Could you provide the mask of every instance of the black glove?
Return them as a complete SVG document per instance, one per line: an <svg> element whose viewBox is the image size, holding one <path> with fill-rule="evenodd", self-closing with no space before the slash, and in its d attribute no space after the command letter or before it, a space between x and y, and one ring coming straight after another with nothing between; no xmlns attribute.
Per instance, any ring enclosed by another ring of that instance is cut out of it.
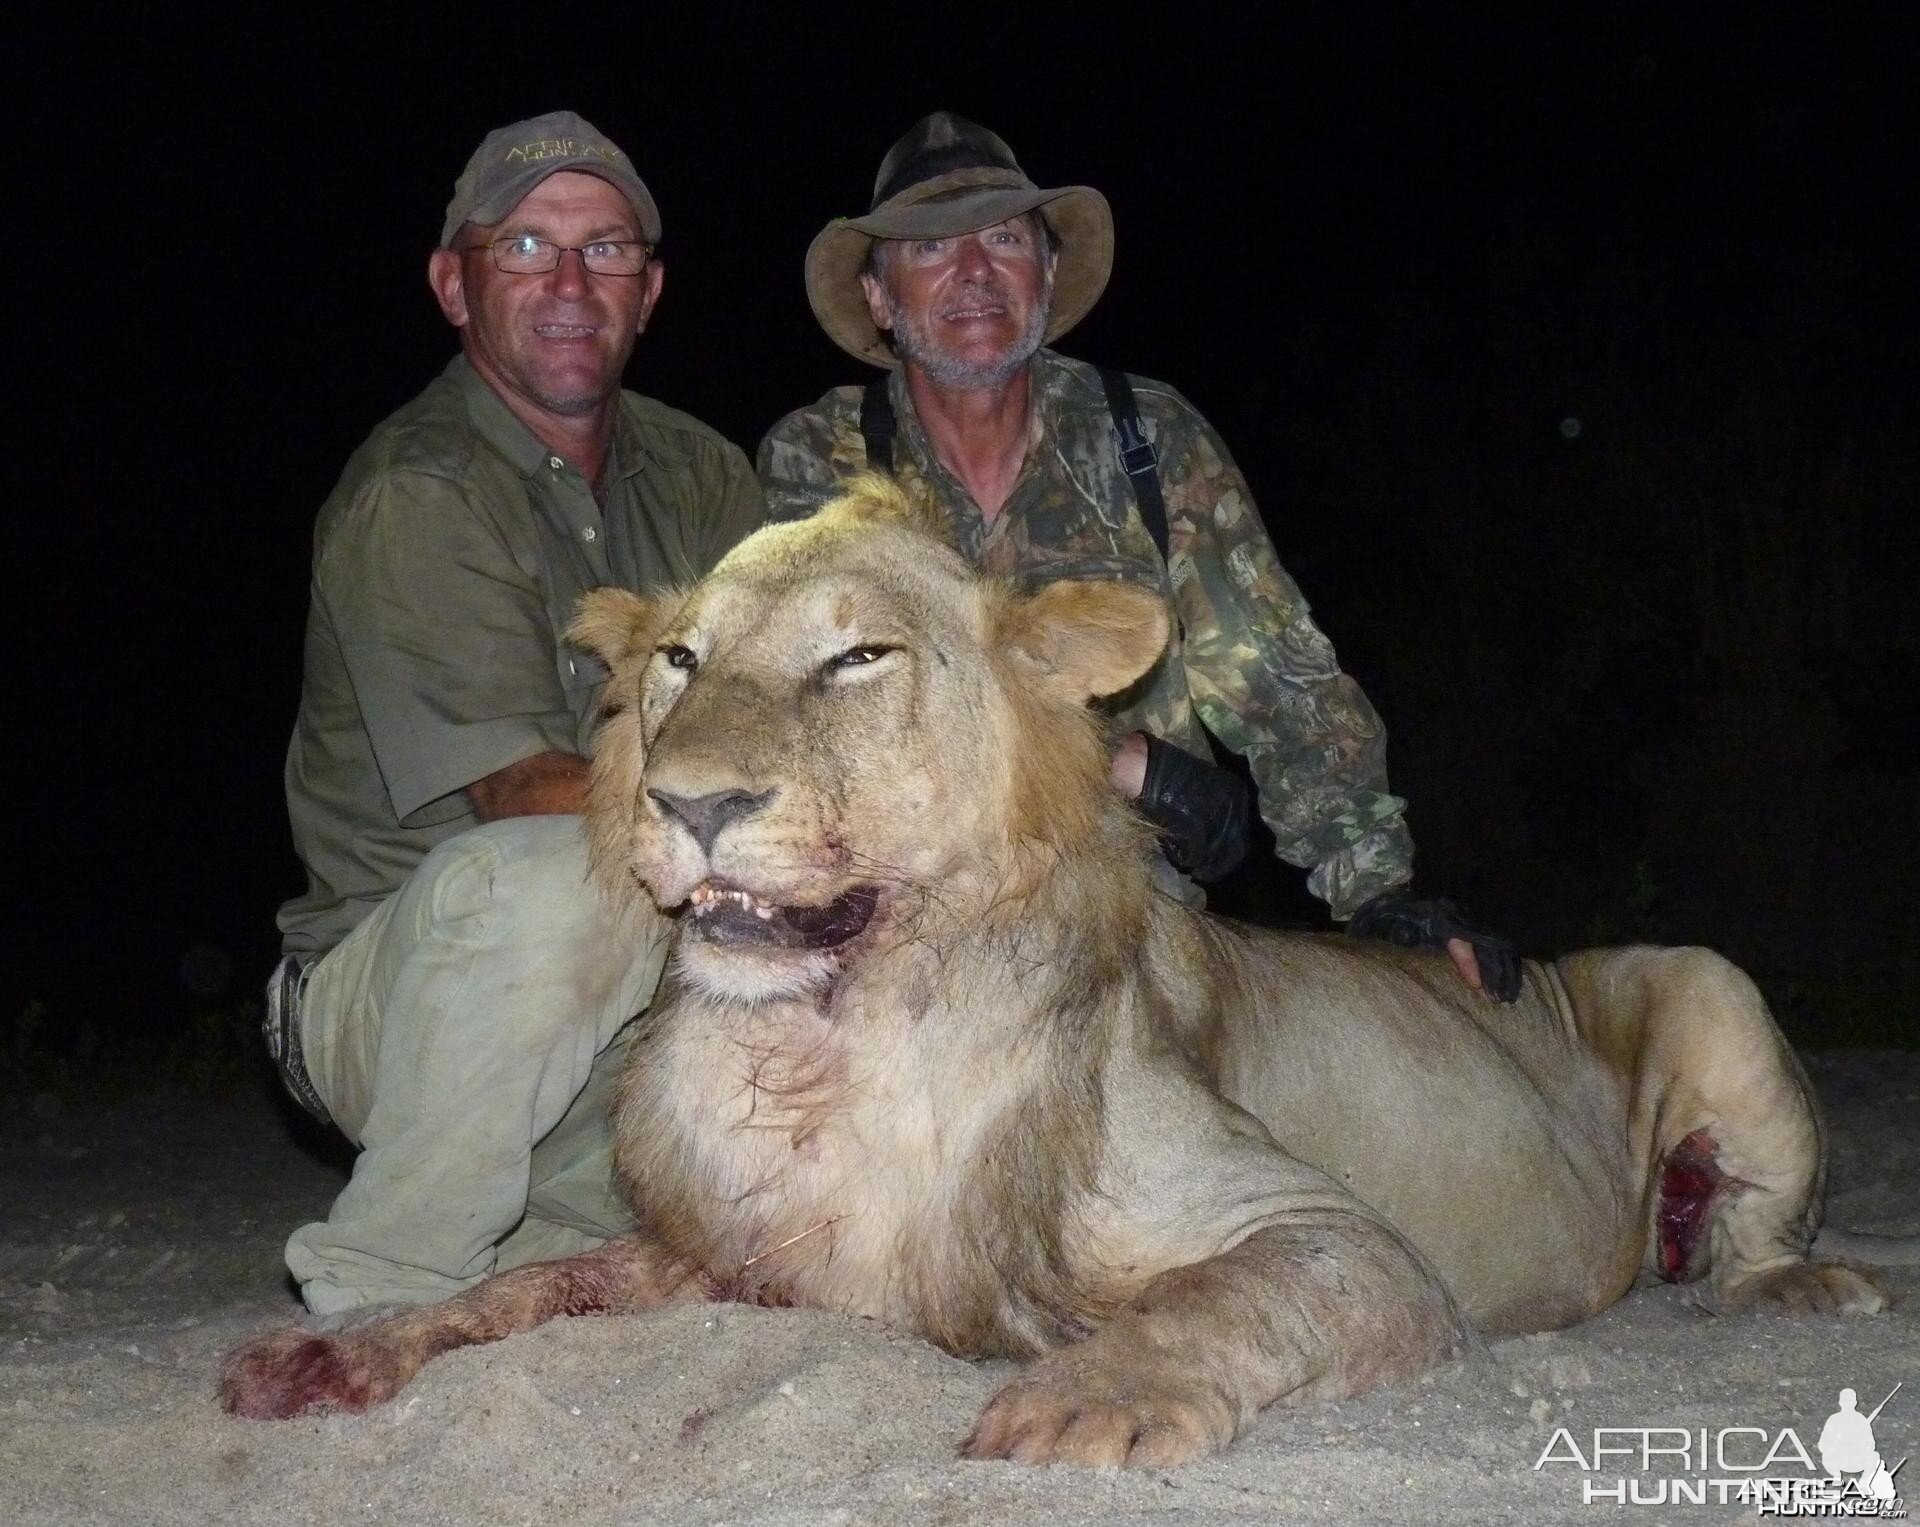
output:
<svg viewBox="0 0 1920 1527"><path fill-rule="evenodd" d="M1164 852L1173 864L1202 883L1223 878L1245 858L1253 814L1251 792L1238 777L1210 762L1201 760L1177 746L1146 735L1147 759L1141 793L1136 803L1143 815L1161 830Z"/></svg>
<svg viewBox="0 0 1920 1527"><path fill-rule="evenodd" d="M1449 938L1463 938L1474 947L1485 990L1502 1002L1514 1002L1521 986L1521 963L1515 947L1508 939L1474 927L1469 912L1451 899L1420 897L1407 887L1376 895L1357 910L1346 927L1349 935L1378 938L1406 948L1423 947L1444 948Z"/></svg>

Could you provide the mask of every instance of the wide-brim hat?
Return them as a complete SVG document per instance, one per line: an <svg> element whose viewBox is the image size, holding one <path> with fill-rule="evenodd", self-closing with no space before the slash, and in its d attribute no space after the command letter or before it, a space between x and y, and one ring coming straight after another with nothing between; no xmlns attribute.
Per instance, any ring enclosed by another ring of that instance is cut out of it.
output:
<svg viewBox="0 0 1920 1527"><path fill-rule="evenodd" d="M876 239L953 238L1041 209L1059 242L1052 310L1044 340L1049 343L1075 326L1095 304L1110 278L1113 255L1113 219L1106 199L1090 186L1040 188L1026 175L1003 140L986 129L951 112L936 112L921 120L889 150L878 172L870 211L862 217L834 219L812 241L805 260L806 287L811 307L826 333L847 352L878 367L893 367L899 362L885 334L873 325L859 278Z"/></svg>

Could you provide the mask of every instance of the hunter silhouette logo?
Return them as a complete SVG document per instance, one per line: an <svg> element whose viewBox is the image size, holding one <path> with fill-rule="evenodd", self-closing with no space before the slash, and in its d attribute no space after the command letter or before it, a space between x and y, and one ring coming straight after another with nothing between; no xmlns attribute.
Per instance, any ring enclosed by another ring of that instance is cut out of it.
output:
<svg viewBox="0 0 1920 1527"><path fill-rule="evenodd" d="M1821 1466L1836 1485L1844 1485L1850 1481L1867 1500L1890 1503L1897 1499L1893 1479L1907 1460L1888 1468L1875 1445L1873 1422L1902 1387L1900 1383L1866 1416L1858 1412L1856 1391L1849 1387L1838 1392L1839 1407L1823 1426L1818 1445Z"/></svg>

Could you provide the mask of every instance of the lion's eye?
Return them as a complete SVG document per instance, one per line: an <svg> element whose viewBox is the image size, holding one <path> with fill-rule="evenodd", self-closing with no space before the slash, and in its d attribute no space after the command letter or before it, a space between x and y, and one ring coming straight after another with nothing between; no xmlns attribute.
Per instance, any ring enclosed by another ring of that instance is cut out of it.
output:
<svg viewBox="0 0 1920 1527"><path fill-rule="evenodd" d="M698 667L698 657L689 647L677 644L666 644L656 649L658 654L664 656L671 667L691 672Z"/></svg>
<svg viewBox="0 0 1920 1527"><path fill-rule="evenodd" d="M845 650L829 659L825 666L830 671L871 664L895 649L882 645L860 645Z"/></svg>

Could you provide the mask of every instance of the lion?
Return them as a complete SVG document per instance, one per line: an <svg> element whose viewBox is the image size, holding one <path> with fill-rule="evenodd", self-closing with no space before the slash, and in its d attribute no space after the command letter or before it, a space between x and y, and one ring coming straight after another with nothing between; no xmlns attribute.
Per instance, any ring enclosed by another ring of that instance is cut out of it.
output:
<svg viewBox="0 0 1920 1527"><path fill-rule="evenodd" d="M961 1450L972 1458L1170 1466L1226 1446L1265 1405L1347 1397L1472 1350L1483 1335L1558 1329L1605 1310L1642 1274L1704 1280L1720 1307L1871 1314L1886 1302L1869 1274L1809 1255L1824 1186L1823 1127L1805 1077L1749 978L1702 948L1604 948L1526 965L1522 996L1508 1008L1473 995L1442 955L1342 937L1258 931L1190 910L1150 889L1147 829L1107 782L1106 738L1088 700L1126 689L1158 659L1169 629L1160 597L1126 582L1055 582L1029 591L975 573L883 479L866 479L811 520L759 530L689 594L647 598L602 589L585 600L572 634L610 667L587 817L597 874L614 897L644 895L679 918L670 972L638 1026L616 1105L617 1167L643 1230L576 1257L508 1272L444 1303L333 1336L291 1330L246 1344L224 1364L221 1397L244 1416L364 1406L391 1396L434 1354L570 1313L633 1312L696 1297L818 1307L892 1322L956 1354L1032 1359L988 1404Z"/></svg>

